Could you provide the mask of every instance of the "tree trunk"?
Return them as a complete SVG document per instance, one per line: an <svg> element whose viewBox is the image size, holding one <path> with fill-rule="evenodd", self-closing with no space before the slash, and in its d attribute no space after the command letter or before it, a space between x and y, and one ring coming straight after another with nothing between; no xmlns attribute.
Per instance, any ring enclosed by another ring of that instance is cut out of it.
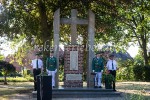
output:
<svg viewBox="0 0 150 100"><path fill-rule="evenodd" d="M146 37L145 39L143 35L141 38L142 42L142 46L144 46L142 48L143 52L144 64L147 65L148 65L148 61L147 48Z"/></svg>
<svg viewBox="0 0 150 100"><path fill-rule="evenodd" d="M144 63L146 65L148 65L148 58L147 51L146 47L143 46L143 51Z"/></svg>
<svg viewBox="0 0 150 100"><path fill-rule="evenodd" d="M43 55L44 69L45 69L46 65L45 61L46 63L46 59L49 55L49 52L51 47L50 42L52 41L51 37L52 38L51 32L49 32L53 30L51 30L53 25L50 25L50 27L48 27L48 23L46 22L48 22L47 18L46 9L44 1L40 0L39 3L39 9L40 17L41 31L41 37L43 48L43 52L42 50Z"/></svg>
<svg viewBox="0 0 150 100"><path fill-rule="evenodd" d="M6 75L4 75L4 85L7 85L7 82Z"/></svg>
<svg viewBox="0 0 150 100"><path fill-rule="evenodd" d="M87 70L88 68L87 69L88 64L86 62L88 61L87 56L88 56L87 53L88 55L87 48L87 41L86 37L88 37L87 33L88 34L86 31L83 36L83 40L84 52L84 58L82 59L84 59L83 72L85 77L84 77L86 81L87 79Z"/></svg>
<svg viewBox="0 0 150 100"><path fill-rule="evenodd" d="M22 65L22 72L24 78L25 76L24 67Z"/></svg>

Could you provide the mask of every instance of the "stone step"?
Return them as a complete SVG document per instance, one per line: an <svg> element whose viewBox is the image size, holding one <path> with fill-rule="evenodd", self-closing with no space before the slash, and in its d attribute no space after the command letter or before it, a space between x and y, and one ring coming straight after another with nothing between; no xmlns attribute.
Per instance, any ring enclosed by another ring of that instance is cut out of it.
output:
<svg viewBox="0 0 150 100"><path fill-rule="evenodd" d="M91 98L95 97L93 98L100 97L116 97L121 96L121 92L115 92L111 89L105 89L101 88L103 89L99 89L95 88L97 89L91 88L67 88L63 89L53 89L52 92L52 98ZM33 96L36 97L36 93L34 93Z"/></svg>
<svg viewBox="0 0 150 100"><path fill-rule="evenodd" d="M74 92L70 93L63 93L55 94L55 93L51 96L54 98L91 98L104 97L116 97L121 96L120 93L116 92L115 93L109 92L105 93L103 92L99 93L95 92L96 93L91 92L93 93L89 92L82 93L78 92Z"/></svg>
<svg viewBox="0 0 150 100"><path fill-rule="evenodd" d="M107 89L99 88L70 88L58 89L54 88L54 89L52 90L54 94L55 93L68 92L115 92L111 89Z"/></svg>

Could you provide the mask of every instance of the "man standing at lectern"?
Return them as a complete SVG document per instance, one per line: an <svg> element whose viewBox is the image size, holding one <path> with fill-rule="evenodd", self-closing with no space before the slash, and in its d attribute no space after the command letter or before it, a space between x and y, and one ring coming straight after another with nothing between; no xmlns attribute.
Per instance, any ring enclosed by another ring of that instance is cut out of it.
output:
<svg viewBox="0 0 150 100"><path fill-rule="evenodd" d="M34 60L33 59L31 64L32 66L34 78L34 91L37 91L37 75L39 75L43 69L43 63L41 59L40 59L38 55L39 55L37 52L36 57Z"/></svg>
<svg viewBox="0 0 150 100"><path fill-rule="evenodd" d="M49 76L51 75L52 77L52 88L55 88L55 75L57 71L57 60L55 56L54 58L53 51L50 52L50 57L47 58L46 63L46 69Z"/></svg>
<svg viewBox="0 0 150 100"><path fill-rule="evenodd" d="M102 75L104 66L103 61L103 60L100 56L101 52L97 52L96 55L97 56L93 58L92 63L92 69L94 73L96 73L94 80L95 82L94 87L97 88L102 88L101 85Z"/></svg>

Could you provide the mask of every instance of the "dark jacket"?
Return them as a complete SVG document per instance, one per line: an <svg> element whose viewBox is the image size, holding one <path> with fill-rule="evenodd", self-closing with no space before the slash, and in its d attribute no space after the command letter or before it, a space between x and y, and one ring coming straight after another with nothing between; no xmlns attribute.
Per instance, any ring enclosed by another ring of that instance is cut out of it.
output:
<svg viewBox="0 0 150 100"><path fill-rule="evenodd" d="M46 66L47 70L51 71L55 71L57 67L57 59L54 57L48 57L46 61Z"/></svg>
<svg viewBox="0 0 150 100"><path fill-rule="evenodd" d="M92 64L92 70L95 70L95 72L102 72L100 71L104 69L104 65L103 60L104 59L100 58L95 57L94 59L93 57Z"/></svg>

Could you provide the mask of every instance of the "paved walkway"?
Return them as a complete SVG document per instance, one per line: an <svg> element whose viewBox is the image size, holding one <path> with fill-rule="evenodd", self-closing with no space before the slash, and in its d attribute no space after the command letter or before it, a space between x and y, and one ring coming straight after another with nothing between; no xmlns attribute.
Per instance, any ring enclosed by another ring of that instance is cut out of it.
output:
<svg viewBox="0 0 150 100"><path fill-rule="evenodd" d="M51 99L54 100L125 100L123 98L119 97L104 97L102 98L73 98L75 99L71 98L67 98L61 99L63 98L59 99Z"/></svg>
<svg viewBox="0 0 150 100"><path fill-rule="evenodd" d="M37 99L32 97L32 94L16 94L15 96L11 97L9 97L9 100L37 100Z"/></svg>

